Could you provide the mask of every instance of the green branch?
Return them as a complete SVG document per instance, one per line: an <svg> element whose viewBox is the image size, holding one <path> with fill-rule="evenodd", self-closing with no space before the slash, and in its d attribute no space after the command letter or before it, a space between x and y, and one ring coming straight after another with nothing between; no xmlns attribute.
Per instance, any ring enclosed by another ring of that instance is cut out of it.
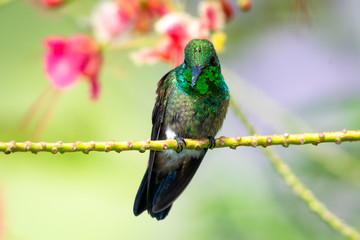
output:
<svg viewBox="0 0 360 240"><path fill-rule="evenodd" d="M342 234L342 235L355 240L360 240L360 233L340 219L322 204L314 195L296 176L285 162L270 149L263 149L265 155L266 155L276 171L280 174L288 185L292 188L294 193L300 197L313 212L334 229ZM282 137L278 135L272 136L268 139L270 143L282 144L283 146L287 146L291 144L302 144L311 143L315 145L324 142L334 142L338 144L345 141L358 141L360 131L352 131L344 130L340 132L327 132L312 134L307 133L303 134L291 135L285 133ZM231 100L231 106L234 112L243 123L251 134L255 134L256 131L240 108L237 103ZM349 138L344 135L350 134Z"/></svg>
<svg viewBox="0 0 360 240"><path fill-rule="evenodd" d="M177 140L168 139L164 140L149 141L151 140L139 141L115 142L116 141L102 142L93 142L95 141L86 142L64 143L60 141L53 143L42 142L34 143L29 141L25 142L17 142L13 141L7 142L0 142L0 151L7 154L15 152L30 152L34 153L43 152L61 153L70 152L82 152L87 153L91 151L96 151L105 152L114 151L119 152L123 151L136 150L143 152L146 150L155 150L159 151L171 149L177 149ZM255 147L260 146L265 147L275 145L280 145L287 147L290 145L295 145L312 144L316 145L320 143L331 142L339 143L349 141L360 141L360 131L342 130L344 131L314 133L292 134L285 133L281 135L260 136L255 134L252 136L240 136L228 138L224 137L217 138L215 148L221 148L228 147L235 149L239 146L250 146ZM207 148L209 144L209 139L204 140L186 139L186 144L185 149L194 149Z"/></svg>

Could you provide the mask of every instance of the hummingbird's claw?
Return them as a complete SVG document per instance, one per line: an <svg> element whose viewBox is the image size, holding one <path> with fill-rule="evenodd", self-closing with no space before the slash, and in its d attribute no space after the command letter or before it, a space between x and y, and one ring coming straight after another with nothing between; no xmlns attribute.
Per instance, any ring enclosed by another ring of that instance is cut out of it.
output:
<svg viewBox="0 0 360 240"><path fill-rule="evenodd" d="M209 143L208 148L213 149L216 145L216 140L213 136L209 136L208 139L209 139Z"/></svg>
<svg viewBox="0 0 360 240"><path fill-rule="evenodd" d="M176 136L174 139L176 140L178 145L176 150L177 152L181 152L183 149L184 144L186 147L186 142L184 138Z"/></svg>

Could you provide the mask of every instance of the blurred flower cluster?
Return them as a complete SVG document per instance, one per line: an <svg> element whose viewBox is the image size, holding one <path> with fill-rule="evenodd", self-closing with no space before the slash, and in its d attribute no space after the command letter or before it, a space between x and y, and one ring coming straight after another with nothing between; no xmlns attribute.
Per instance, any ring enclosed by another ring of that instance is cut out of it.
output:
<svg viewBox="0 0 360 240"><path fill-rule="evenodd" d="M186 11L185 1L161 0L106 0L96 2L86 18L87 34L79 33L72 36L61 36L55 35L46 37L42 42L45 49L44 64L44 70L51 87L51 92L47 89L32 106L21 122L22 127L26 126L38 111L41 104L47 97L48 106L43 117L41 117L37 127L38 136L45 124L60 93L73 88L81 79L85 79L89 85L90 99L97 100L100 94L99 78L102 65L106 62L103 58L103 52L116 48L134 48L131 52L130 57L137 64L163 62L176 66L183 61L183 50L185 46L192 38L210 39L218 52L223 52L226 39L225 26L233 18L236 8L247 12L251 7L251 0L240 0L236 3L229 0L215 0L199 1L196 8L197 12L196 17ZM55 12L62 14L62 10L76 2L69 0L27 0L32 4L45 9L51 9L50 15Z"/></svg>
<svg viewBox="0 0 360 240"><path fill-rule="evenodd" d="M183 60L183 49L190 40L196 38L210 39L219 53L223 51L226 38L224 31L225 26L232 18L237 7L243 10L248 10L251 5L250 0L240 0L237 5L229 0L216 0L200 1L197 8L197 16L193 16L184 10L186 8L177 1L163 0L117 0L115 1L101 1L94 5L93 10L89 15L88 22L92 35L78 34L70 37L58 36L50 36L44 40L46 52L44 64L47 77L52 87L58 91L65 91L74 86L81 76L86 78L90 85L90 95L93 100L97 99L99 92L99 74L103 60L101 51L110 48L125 46L130 43L150 36L155 39L150 46L144 41L131 53L131 58L136 64L163 62L169 63L174 66L180 64ZM52 9L73 3L71 1L59 0L41 0L43 5Z"/></svg>
<svg viewBox="0 0 360 240"><path fill-rule="evenodd" d="M101 1L95 8L91 17L91 25L97 40L102 43L111 43L120 38L124 40L127 40L131 34L136 33L144 34L149 32L152 28L154 21L172 11L171 5L167 1L161 0L150 0L146 1L142 0L120 0L116 1Z"/></svg>
<svg viewBox="0 0 360 240"><path fill-rule="evenodd" d="M185 12L169 12L161 17L154 25L154 30L162 37L155 46L142 49L131 56L133 60L138 63L153 63L159 61L169 62L176 66L183 61L183 50L185 46L190 40L195 38L210 39L212 35L215 36L219 36L219 34L214 34L222 31L226 22L231 18L233 13L231 8L229 2L225 0L219 1L201 1L198 7L199 17L194 17ZM224 41L215 41L217 50L222 50Z"/></svg>

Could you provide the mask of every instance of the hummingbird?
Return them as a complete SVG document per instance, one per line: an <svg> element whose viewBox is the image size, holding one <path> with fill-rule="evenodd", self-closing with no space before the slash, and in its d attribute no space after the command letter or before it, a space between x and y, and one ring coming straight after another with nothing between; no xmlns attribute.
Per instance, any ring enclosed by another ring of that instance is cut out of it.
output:
<svg viewBox="0 0 360 240"><path fill-rule="evenodd" d="M164 75L158 83L156 102L152 114L152 125L151 140L157 140L172 139L177 140L177 150L150 151L148 165L135 199L133 211L136 216L147 210L151 217L161 220L167 216L174 202L184 190L192 179L208 149L215 147L216 141L214 137L223 124L229 104L230 97L228 88L221 73L220 63L216 52L212 43L205 39L193 39L186 46L184 52L184 62ZM183 149L186 144L185 138L200 139L209 138L208 148L198 150L192 149Z"/></svg>

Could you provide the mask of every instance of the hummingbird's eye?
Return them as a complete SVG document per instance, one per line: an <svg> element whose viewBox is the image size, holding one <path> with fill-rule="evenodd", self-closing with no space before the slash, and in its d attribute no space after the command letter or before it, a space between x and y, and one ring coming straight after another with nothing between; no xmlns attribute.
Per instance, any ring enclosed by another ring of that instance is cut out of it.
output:
<svg viewBox="0 0 360 240"><path fill-rule="evenodd" d="M210 64L213 65L217 65L217 61L215 56L213 55L210 60Z"/></svg>
<svg viewBox="0 0 360 240"><path fill-rule="evenodd" d="M184 59L184 64L187 65L186 59Z"/></svg>

